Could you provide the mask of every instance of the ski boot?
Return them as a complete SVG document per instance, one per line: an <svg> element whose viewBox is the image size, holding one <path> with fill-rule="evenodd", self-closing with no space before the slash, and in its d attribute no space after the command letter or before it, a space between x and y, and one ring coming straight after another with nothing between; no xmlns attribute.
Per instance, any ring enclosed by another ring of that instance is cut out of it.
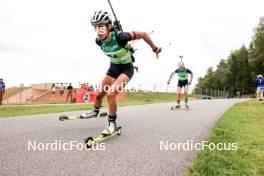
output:
<svg viewBox="0 0 264 176"><path fill-rule="evenodd" d="M108 136L112 134L116 131L116 122L112 121L110 122L109 123L107 127L106 125L106 128L102 131L102 135L104 136Z"/></svg>
<svg viewBox="0 0 264 176"><path fill-rule="evenodd" d="M80 118L83 119L93 118L97 117L99 113L94 110L88 113L84 113L80 115Z"/></svg>
<svg viewBox="0 0 264 176"><path fill-rule="evenodd" d="M111 135L116 132L117 128L116 121L117 116L115 115L113 116L109 115L108 118L108 126L102 131L102 135L104 136L108 136Z"/></svg>
<svg viewBox="0 0 264 176"><path fill-rule="evenodd" d="M180 104L177 104L175 107L175 109L180 109Z"/></svg>

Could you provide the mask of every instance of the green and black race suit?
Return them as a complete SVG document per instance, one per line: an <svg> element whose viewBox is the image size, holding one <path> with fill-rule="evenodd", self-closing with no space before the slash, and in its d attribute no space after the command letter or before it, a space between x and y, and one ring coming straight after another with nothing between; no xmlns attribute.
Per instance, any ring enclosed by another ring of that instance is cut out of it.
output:
<svg viewBox="0 0 264 176"><path fill-rule="evenodd" d="M112 76L110 77L117 78L120 74L124 74L126 75L131 79L134 73L132 57L133 57L128 42L132 40L132 35L131 37L130 33L125 32L113 31L111 35L111 40L109 41L99 39L101 38L96 38L96 42L100 47L103 52L110 58L110 67L108 71L107 70L107 75Z"/></svg>
<svg viewBox="0 0 264 176"><path fill-rule="evenodd" d="M175 73L177 73L179 78L178 83L178 87L183 87L187 85L188 85L188 74L192 74L192 71L186 68L182 69L177 69L176 68Z"/></svg>

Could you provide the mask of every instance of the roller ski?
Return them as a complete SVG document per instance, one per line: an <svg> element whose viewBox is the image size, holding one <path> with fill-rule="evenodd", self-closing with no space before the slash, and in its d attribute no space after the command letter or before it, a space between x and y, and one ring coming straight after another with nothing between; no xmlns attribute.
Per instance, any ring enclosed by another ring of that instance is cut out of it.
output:
<svg viewBox="0 0 264 176"><path fill-rule="evenodd" d="M63 115L59 117L59 120L62 121L69 120L84 119L96 118L101 117L105 117L107 116L107 112L98 113L94 111L92 111L88 113L85 113L77 115Z"/></svg>
<svg viewBox="0 0 264 176"><path fill-rule="evenodd" d="M100 136L95 138L91 137L88 137L84 139L85 144L87 149L91 148L93 145L101 142L113 137L121 134L121 126L117 127L115 122L109 122L109 125L103 130L101 135Z"/></svg>
<svg viewBox="0 0 264 176"><path fill-rule="evenodd" d="M172 105L171 110L177 110L182 109L184 108L180 108L182 107L178 104L179 105L173 106ZM189 108L188 104L185 104L185 108L183 109L188 110Z"/></svg>

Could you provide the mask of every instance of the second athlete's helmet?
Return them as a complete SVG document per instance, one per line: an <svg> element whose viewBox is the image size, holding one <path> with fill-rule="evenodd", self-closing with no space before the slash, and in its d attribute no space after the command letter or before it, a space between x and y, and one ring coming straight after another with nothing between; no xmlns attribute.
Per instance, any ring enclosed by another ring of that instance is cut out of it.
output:
<svg viewBox="0 0 264 176"><path fill-rule="evenodd" d="M179 62L178 65L180 67L185 67L184 63L183 62Z"/></svg>
<svg viewBox="0 0 264 176"><path fill-rule="evenodd" d="M109 13L106 11L99 10L101 11L96 11L92 17L90 21L92 25L93 26L101 24L111 24L112 22L111 16L110 13Z"/></svg>

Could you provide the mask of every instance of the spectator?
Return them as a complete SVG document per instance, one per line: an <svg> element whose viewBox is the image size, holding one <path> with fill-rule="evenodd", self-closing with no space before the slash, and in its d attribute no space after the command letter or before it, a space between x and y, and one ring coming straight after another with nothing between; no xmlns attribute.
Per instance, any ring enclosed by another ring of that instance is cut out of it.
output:
<svg viewBox="0 0 264 176"><path fill-rule="evenodd" d="M5 91L5 83L4 83L2 78L0 78L0 105L2 105L2 102Z"/></svg>
<svg viewBox="0 0 264 176"><path fill-rule="evenodd" d="M68 101L69 96L70 97L70 101L72 104L73 100L73 87L71 83L70 82L67 88L67 95L66 104Z"/></svg>
<svg viewBox="0 0 264 176"><path fill-rule="evenodd" d="M83 90L87 91L88 90L88 86L87 83L84 83L83 88Z"/></svg>
<svg viewBox="0 0 264 176"><path fill-rule="evenodd" d="M81 89L85 91L90 91L89 83L85 83L81 84Z"/></svg>
<svg viewBox="0 0 264 176"><path fill-rule="evenodd" d="M81 85L81 89L84 90L85 90L85 88L86 84L84 83L82 84Z"/></svg>
<svg viewBox="0 0 264 176"><path fill-rule="evenodd" d="M264 85L264 79L262 75L258 75L256 80L255 81L255 85L257 89L256 94L257 99L260 101L264 100L263 99Z"/></svg>
<svg viewBox="0 0 264 176"><path fill-rule="evenodd" d="M56 91L56 87L54 82L51 87L51 94L54 95L55 95Z"/></svg>
<svg viewBox="0 0 264 176"><path fill-rule="evenodd" d="M87 86L85 82L83 85L83 90L87 90Z"/></svg>
<svg viewBox="0 0 264 176"><path fill-rule="evenodd" d="M236 92L237 98L241 98L241 94L240 91L238 91Z"/></svg>
<svg viewBox="0 0 264 176"><path fill-rule="evenodd" d="M63 84L64 83L61 83L60 92L61 97L64 93L65 88Z"/></svg>
<svg viewBox="0 0 264 176"><path fill-rule="evenodd" d="M90 83L85 84L87 85L87 91L91 91L89 84Z"/></svg>
<svg viewBox="0 0 264 176"><path fill-rule="evenodd" d="M90 91L94 92L94 89L93 85L90 85Z"/></svg>

